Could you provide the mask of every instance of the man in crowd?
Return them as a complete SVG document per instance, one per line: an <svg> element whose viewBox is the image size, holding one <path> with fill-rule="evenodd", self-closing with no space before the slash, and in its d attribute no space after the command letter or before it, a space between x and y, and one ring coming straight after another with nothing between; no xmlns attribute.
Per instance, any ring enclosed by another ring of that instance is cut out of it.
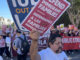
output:
<svg viewBox="0 0 80 60"><path fill-rule="evenodd" d="M60 35L58 34L51 34L51 35L48 42L48 47L45 49L39 52L38 51L38 44L39 32L34 30L30 32L30 36L32 39L32 43L30 48L30 52L31 60L68 60L68 58L64 51L62 51L62 43L61 39L62 39Z"/></svg>
<svg viewBox="0 0 80 60"><path fill-rule="evenodd" d="M27 49L25 53L24 54L22 50L24 50L23 46L21 45L24 44L24 40L26 40L24 37L24 35L22 35L20 30L17 30L16 32L17 36L15 40L14 39L13 48L16 52L17 50L17 60L26 60L26 56L28 52L29 48L28 47L28 51ZM26 47L27 47L27 46L26 45Z"/></svg>

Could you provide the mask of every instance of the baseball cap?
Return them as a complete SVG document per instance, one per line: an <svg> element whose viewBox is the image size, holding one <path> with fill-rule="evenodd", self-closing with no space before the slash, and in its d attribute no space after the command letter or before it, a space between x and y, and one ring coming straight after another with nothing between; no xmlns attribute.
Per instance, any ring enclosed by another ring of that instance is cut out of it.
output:
<svg viewBox="0 0 80 60"><path fill-rule="evenodd" d="M16 33L21 33L21 30L16 30Z"/></svg>

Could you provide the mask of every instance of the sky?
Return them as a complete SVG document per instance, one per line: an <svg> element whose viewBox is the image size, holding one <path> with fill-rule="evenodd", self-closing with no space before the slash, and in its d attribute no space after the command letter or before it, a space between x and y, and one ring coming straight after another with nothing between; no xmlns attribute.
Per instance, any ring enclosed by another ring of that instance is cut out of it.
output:
<svg viewBox="0 0 80 60"><path fill-rule="evenodd" d="M13 19L10 12L7 2L7 0L0 0L0 17L3 17L8 19L13 20Z"/></svg>

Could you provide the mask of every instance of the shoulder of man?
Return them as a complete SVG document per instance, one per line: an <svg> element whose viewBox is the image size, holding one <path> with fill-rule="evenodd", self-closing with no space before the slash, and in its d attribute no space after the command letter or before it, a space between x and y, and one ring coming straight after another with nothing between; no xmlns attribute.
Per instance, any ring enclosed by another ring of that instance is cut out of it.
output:
<svg viewBox="0 0 80 60"><path fill-rule="evenodd" d="M17 37L16 36L15 41L20 41L20 38L22 37Z"/></svg>
<svg viewBox="0 0 80 60"><path fill-rule="evenodd" d="M38 54L41 56L45 56L43 55L47 54L47 49L48 48L44 49L38 52Z"/></svg>
<svg viewBox="0 0 80 60"><path fill-rule="evenodd" d="M16 45L20 42L20 40L17 36L13 42L13 46Z"/></svg>
<svg viewBox="0 0 80 60"><path fill-rule="evenodd" d="M66 55L66 54L63 50L61 53L62 55Z"/></svg>
<svg viewBox="0 0 80 60"><path fill-rule="evenodd" d="M68 56L67 55L63 50L61 54L63 57L64 58L66 58L68 60Z"/></svg>

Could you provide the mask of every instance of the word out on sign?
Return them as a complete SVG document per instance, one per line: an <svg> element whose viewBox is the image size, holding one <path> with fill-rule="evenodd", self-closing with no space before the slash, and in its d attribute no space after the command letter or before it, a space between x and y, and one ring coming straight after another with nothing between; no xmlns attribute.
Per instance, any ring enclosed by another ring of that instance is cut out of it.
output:
<svg viewBox="0 0 80 60"><path fill-rule="evenodd" d="M8 5L10 9L13 19L17 27L17 28L22 29L21 23L22 23L25 18L34 6L34 4L35 6L38 0L7 0Z"/></svg>

